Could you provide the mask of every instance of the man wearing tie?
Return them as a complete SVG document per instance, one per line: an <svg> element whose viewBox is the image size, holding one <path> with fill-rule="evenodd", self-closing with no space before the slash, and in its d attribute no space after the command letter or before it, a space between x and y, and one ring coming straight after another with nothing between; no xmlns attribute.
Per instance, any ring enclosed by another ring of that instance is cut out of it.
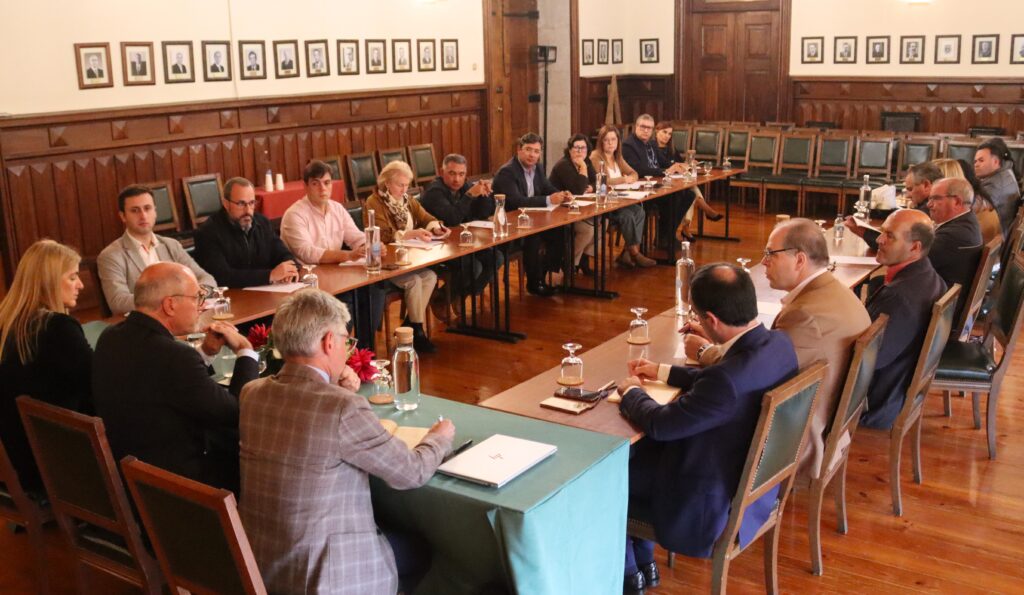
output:
<svg viewBox="0 0 1024 595"><path fill-rule="evenodd" d="M142 54L137 52L132 54L132 60L130 64L130 70L131 76L138 77L142 77L147 76L148 70L147 62L142 59Z"/></svg>
<svg viewBox="0 0 1024 595"><path fill-rule="evenodd" d="M187 74L187 67L183 61L183 54L179 51L175 56L175 64L172 65L172 73L182 75Z"/></svg>

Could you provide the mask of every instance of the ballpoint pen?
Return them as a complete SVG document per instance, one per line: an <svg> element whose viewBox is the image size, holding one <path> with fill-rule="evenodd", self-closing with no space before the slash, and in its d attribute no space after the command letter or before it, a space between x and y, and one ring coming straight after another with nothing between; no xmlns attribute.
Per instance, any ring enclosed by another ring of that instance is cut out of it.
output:
<svg viewBox="0 0 1024 595"><path fill-rule="evenodd" d="M473 444L473 439L468 439L446 456L444 458L445 462L446 461L460 454L468 448Z"/></svg>

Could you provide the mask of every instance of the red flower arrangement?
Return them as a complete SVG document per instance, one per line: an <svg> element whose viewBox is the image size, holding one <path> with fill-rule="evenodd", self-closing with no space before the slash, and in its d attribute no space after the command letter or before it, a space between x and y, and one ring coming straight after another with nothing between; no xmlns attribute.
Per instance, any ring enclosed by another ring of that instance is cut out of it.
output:
<svg viewBox="0 0 1024 595"><path fill-rule="evenodd" d="M368 349L362 349L356 348L349 357L346 363L358 376L361 382L367 382L373 379L377 372L376 368L371 364L375 357L375 353Z"/></svg>
<svg viewBox="0 0 1024 595"><path fill-rule="evenodd" d="M262 323L253 325L249 330L247 337L254 350L259 351L266 347L272 350L271 328Z"/></svg>

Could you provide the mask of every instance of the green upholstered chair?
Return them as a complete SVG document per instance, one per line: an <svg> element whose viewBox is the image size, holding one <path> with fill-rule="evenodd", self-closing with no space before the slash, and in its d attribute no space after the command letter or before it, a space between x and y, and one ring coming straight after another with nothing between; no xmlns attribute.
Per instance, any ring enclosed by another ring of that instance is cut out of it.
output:
<svg viewBox="0 0 1024 595"><path fill-rule="evenodd" d="M854 190L858 190L862 182L863 175L871 175L872 188L880 186L892 179L892 163L896 141L894 137L870 137L862 135L857 141L853 177L857 184Z"/></svg>
<svg viewBox="0 0 1024 595"><path fill-rule="evenodd" d="M160 181L143 184L150 189L153 198L156 211L156 219L152 230L157 233L170 232L181 232L181 226L171 187L171 183L167 181ZM217 209L222 206L218 203Z"/></svg>
<svg viewBox="0 0 1024 595"><path fill-rule="evenodd" d="M223 195L220 174L203 174L205 175L190 176L182 178L182 182L192 229L196 229L211 215L222 209L221 199Z"/></svg>
<svg viewBox="0 0 1024 595"><path fill-rule="evenodd" d="M920 127L921 114L918 112L882 112L880 118L881 130L885 131L902 132L917 132Z"/></svg>
<svg viewBox="0 0 1024 595"><path fill-rule="evenodd" d="M967 128L967 133L970 137L975 138L993 136L1001 136L1006 135L1006 130L1004 127L984 126L971 126Z"/></svg>
<svg viewBox="0 0 1024 595"><path fill-rule="evenodd" d="M813 169L813 159L817 137L813 134L801 133L785 133L782 137L782 145L777 174L764 176L764 194L765 198L768 190L789 190L797 192L797 215L802 217L804 208L803 180L809 177ZM760 204L760 211L764 213L765 205Z"/></svg>
<svg viewBox="0 0 1024 595"><path fill-rule="evenodd" d="M731 128L727 131L724 144L723 157L728 157L731 163L734 168L740 168L744 167L751 129L747 128Z"/></svg>
<svg viewBox="0 0 1024 595"><path fill-rule="evenodd" d="M812 177L803 181L803 188L805 199L810 193L833 194L837 195L837 212L841 213L845 211L845 197L844 188L851 174L855 140L855 136L851 134L837 135L818 136L816 168Z"/></svg>
<svg viewBox="0 0 1024 595"><path fill-rule="evenodd" d="M1007 145L1014 163L1014 171L1019 182L1024 183L1024 142L1008 141Z"/></svg>
<svg viewBox="0 0 1024 595"><path fill-rule="evenodd" d="M747 171L730 179L730 186L741 188L743 192L747 188L757 188L759 196L759 205L763 208L764 181L765 177L776 173L779 159L780 135L779 131L759 131L750 133L746 156L744 160Z"/></svg>
<svg viewBox="0 0 1024 595"><path fill-rule="evenodd" d="M353 200L361 200L372 193L377 183L378 170L374 154L369 152L354 154L349 154L346 159L349 175L349 184Z"/></svg>
<svg viewBox="0 0 1024 595"><path fill-rule="evenodd" d="M997 234L983 249L976 272L962 311L956 323L952 336L961 340L967 340L979 318L986 294L990 288L991 280L997 273L1002 251L1002 237Z"/></svg>
<svg viewBox="0 0 1024 595"><path fill-rule="evenodd" d="M435 155L433 143L425 143L427 144L411 145L407 148L410 162L414 175L413 185L421 186L432 181L438 175L437 162Z"/></svg>
<svg viewBox="0 0 1024 595"><path fill-rule="evenodd" d="M43 525L54 518L45 493L41 492L36 493L25 491L1 441L0 443L0 520L25 529L32 550L36 573L38 593L49 593L49 577L51 570L47 561L45 539Z"/></svg>
<svg viewBox="0 0 1024 595"><path fill-rule="evenodd" d="M915 136L911 135L903 139L900 144L897 162L897 181L902 181L910 167L933 160L938 157L941 140L935 136Z"/></svg>
<svg viewBox="0 0 1024 595"><path fill-rule="evenodd" d="M673 153L677 156L686 153L686 151L690 149L691 131L691 126L677 126L673 125L672 142Z"/></svg>
<svg viewBox="0 0 1024 595"><path fill-rule="evenodd" d="M396 148L377 150L378 165L381 170L389 163L393 161L402 161L408 163L408 159L406 155L406 151L404 147L400 147Z"/></svg>
<svg viewBox="0 0 1024 595"><path fill-rule="evenodd" d="M331 155L317 158L327 164L331 171L332 180L335 182L342 182L344 179L342 168L343 158L339 155Z"/></svg>
<svg viewBox="0 0 1024 595"><path fill-rule="evenodd" d="M720 163L724 136L724 128L717 126L698 126L693 128L693 144L692 148L695 158L699 161L709 161L716 165Z"/></svg>
<svg viewBox="0 0 1024 595"><path fill-rule="evenodd" d="M948 140L944 149L943 157L965 161L968 163L973 163L975 154L977 147L980 142L976 139L967 139L963 140Z"/></svg>
<svg viewBox="0 0 1024 595"><path fill-rule="evenodd" d="M158 561L172 593L205 593L223 595L265 595L266 591L252 551L240 519L234 496L230 491L202 484L137 460L129 455L123 459L121 464L125 479L151 541Z"/></svg>

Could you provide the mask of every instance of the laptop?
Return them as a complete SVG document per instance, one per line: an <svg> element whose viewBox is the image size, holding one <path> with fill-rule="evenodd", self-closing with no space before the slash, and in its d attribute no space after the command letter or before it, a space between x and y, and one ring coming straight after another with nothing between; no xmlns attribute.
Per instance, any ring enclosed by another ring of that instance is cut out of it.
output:
<svg viewBox="0 0 1024 595"><path fill-rule="evenodd" d="M499 488L556 452L557 446L500 434L496 434L441 465L438 469L441 473L483 485Z"/></svg>

